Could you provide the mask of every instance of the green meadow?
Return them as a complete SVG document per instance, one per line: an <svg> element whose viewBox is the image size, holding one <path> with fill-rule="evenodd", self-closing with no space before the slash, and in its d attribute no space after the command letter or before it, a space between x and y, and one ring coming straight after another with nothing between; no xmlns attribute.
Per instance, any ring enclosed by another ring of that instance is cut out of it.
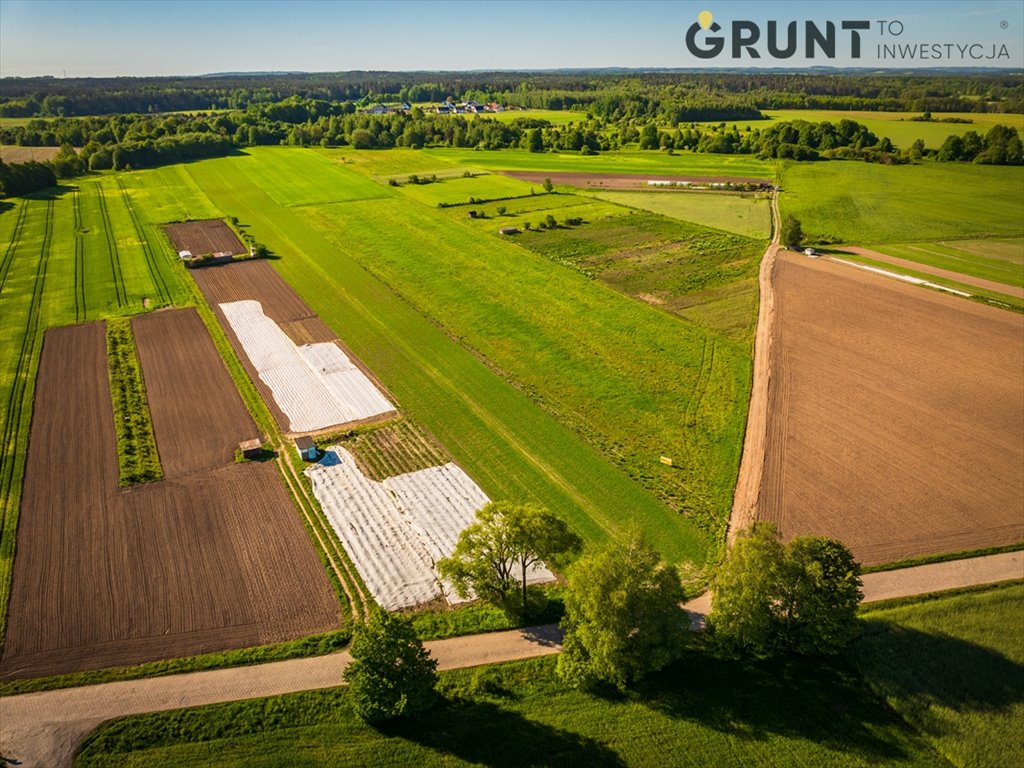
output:
<svg viewBox="0 0 1024 768"><path fill-rule="evenodd" d="M1024 287L1024 238L885 244L875 246L875 250L888 255L906 259L939 268L1019 287Z"/></svg>
<svg viewBox="0 0 1024 768"><path fill-rule="evenodd" d="M482 176L444 178L436 182L417 184L402 180L401 192L412 199L427 205L460 205L470 203L470 198L479 201L501 200L507 198L527 196L537 189L534 185L506 176L495 174L487 174Z"/></svg>
<svg viewBox="0 0 1024 768"><path fill-rule="evenodd" d="M782 214L791 214L800 220L808 243L842 242L856 244L895 243L968 239L1020 237L1024 232L1024 167L927 162L920 164L892 166L853 161L824 161L812 163L786 162L782 175L783 194L778 198Z"/></svg>
<svg viewBox="0 0 1024 768"><path fill-rule="evenodd" d="M730 176L775 179L775 162L760 160L748 155L723 155L682 152L670 155L666 152L654 151L625 150L586 156L575 153L560 153L552 152L534 153L516 149L490 151L467 149L432 148L422 150L423 155L450 164L492 170L507 170L600 173L624 173L711 176Z"/></svg>
<svg viewBox="0 0 1024 768"><path fill-rule="evenodd" d="M851 647L851 657L872 689L954 765L988 767L1024 765L1024 742L1019 735L1024 716L1024 639L1021 608L1024 603L1024 584L1019 582L984 591L931 598L899 606L866 611L865 634Z"/></svg>
<svg viewBox="0 0 1024 768"><path fill-rule="evenodd" d="M597 198L644 210L708 227L767 241L771 234L771 216L768 196L751 193L718 193L663 191L601 191L593 194Z"/></svg>

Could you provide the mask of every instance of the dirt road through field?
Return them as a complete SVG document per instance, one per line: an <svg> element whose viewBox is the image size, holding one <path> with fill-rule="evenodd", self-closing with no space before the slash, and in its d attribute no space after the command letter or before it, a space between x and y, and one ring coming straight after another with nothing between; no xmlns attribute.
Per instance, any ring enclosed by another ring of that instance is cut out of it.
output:
<svg viewBox="0 0 1024 768"><path fill-rule="evenodd" d="M776 256L779 248L780 230L777 192L773 192L771 198L772 240L762 260L759 273L759 309L755 342L752 386L741 462L727 534L729 545L733 542L737 533L751 524L756 517L758 499L762 485L768 412L768 390L770 377L774 315L774 296L772 282Z"/></svg>

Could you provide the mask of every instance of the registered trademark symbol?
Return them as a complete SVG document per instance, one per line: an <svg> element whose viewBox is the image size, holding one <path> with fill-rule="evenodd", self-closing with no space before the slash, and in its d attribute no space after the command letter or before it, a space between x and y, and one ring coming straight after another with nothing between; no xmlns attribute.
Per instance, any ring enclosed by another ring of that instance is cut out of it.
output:
<svg viewBox="0 0 1024 768"><path fill-rule="evenodd" d="M1004 21L1001 21L999 26L1003 29L1007 29L1009 25L1007 21L1003 20Z"/></svg>

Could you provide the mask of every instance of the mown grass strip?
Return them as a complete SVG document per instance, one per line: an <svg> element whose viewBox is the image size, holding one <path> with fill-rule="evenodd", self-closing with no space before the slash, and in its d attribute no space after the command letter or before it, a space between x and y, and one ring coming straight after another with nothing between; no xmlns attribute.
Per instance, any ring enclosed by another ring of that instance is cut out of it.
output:
<svg viewBox="0 0 1024 768"><path fill-rule="evenodd" d="M116 239L111 222L102 185L96 184L95 186L100 214L107 245L109 261L113 278L116 298L119 307L127 306L127 292L121 267L119 253Z"/></svg>
<svg viewBox="0 0 1024 768"><path fill-rule="evenodd" d="M85 321L87 304L86 297L84 255L83 226L80 198L80 191L77 187L73 192L74 234L74 289L75 319L76 324Z"/></svg>
<svg viewBox="0 0 1024 768"><path fill-rule="evenodd" d="M137 214L120 176L116 180L124 205L128 212L138 239L142 246L145 259L151 281L157 290L161 304L169 303L171 299L171 294L164 275L157 262L150 243L141 225Z"/></svg>
<svg viewBox="0 0 1024 768"><path fill-rule="evenodd" d="M20 242L25 221L27 214L28 206L26 202L22 201L18 207L18 211L16 220L12 230L11 240L9 242L0 263L0 291L2 291L7 279L13 257L16 250Z"/></svg>
<svg viewBox="0 0 1024 768"><path fill-rule="evenodd" d="M107 321L106 330L110 385L113 406L120 477L120 485L124 487L163 479L163 473L159 458L142 374L130 322L128 318L114 318Z"/></svg>

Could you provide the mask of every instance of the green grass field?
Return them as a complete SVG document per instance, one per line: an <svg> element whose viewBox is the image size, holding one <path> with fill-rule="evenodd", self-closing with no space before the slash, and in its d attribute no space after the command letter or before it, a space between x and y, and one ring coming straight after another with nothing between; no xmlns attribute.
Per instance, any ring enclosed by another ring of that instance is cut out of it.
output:
<svg viewBox="0 0 1024 768"><path fill-rule="evenodd" d="M292 206L389 197L395 193L388 188L350 172L334 164L324 162L323 156L303 148L252 147L236 160L237 166L248 181L261 189L280 205Z"/></svg>
<svg viewBox="0 0 1024 768"><path fill-rule="evenodd" d="M448 164L494 170L520 170L529 171L656 174L711 176L732 176L775 179L775 162L759 160L748 155L723 155L682 152L672 155L659 151L624 151L600 153L592 156L583 156L577 153L556 153L552 152L534 153L516 149L491 151L443 148L421 149L423 155Z"/></svg>
<svg viewBox="0 0 1024 768"><path fill-rule="evenodd" d="M1024 232L1024 207L1020 191L1024 188L1024 168L929 162L920 165L890 166L850 161L830 161L814 163L786 163L783 174L780 208L783 215L790 213L800 220L808 242L843 242L857 244L910 242L914 241L1020 237Z"/></svg>
<svg viewBox="0 0 1024 768"><path fill-rule="evenodd" d="M719 519L731 500L745 400L747 354L727 350L701 368L703 339L668 317L638 305L544 259L491 239L483 240L434 209L403 198L287 209L252 187L239 184L235 158L189 165L189 171L210 197L252 225L253 233L283 257L275 266L386 384L408 415L429 428L492 497L537 499L566 516L588 540L601 541L636 518L672 560L702 558L707 538L633 481L684 495L682 503L713 510ZM657 458L667 445L694 474L662 468ZM680 426L679 413L704 427L694 440ZM696 385L715 394L699 401L684 388ZM638 347L639 357L622 352ZM684 481L702 494L688 493ZM637 334L651 343L638 345Z"/></svg>
<svg viewBox="0 0 1024 768"><path fill-rule="evenodd" d="M486 201L531 195L531 191L540 191L536 186L520 180L497 174L486 174L478 176L446 178L435 183L423 184L411 184L402 179L401 193L417 201L430 206L467 204L471 197L479 201Z"/></svg>
<svg viewBox="0 0 1024 768"><path fill-rule="evenodd" d="M759 238L767 241L770 237L771 215L767 196L748 193L655 192L637 191L608 191L593 193L598 198L647 211L752 238Z"/></svg>
<svg viewBox="0 0 1024 768"><path fill-rule="evenodd" d="M845 665L810 662L743 663L718 659L690 650L679 663L624 697L600 697L564 689L555 676L553 658L442 673L443 705L415 720L371 729L353 717L343 688L125 719L102 726L87 743L74 764L79 768L216 764L222 766L330 765L455 767L484 765L499 768L533 765L619 768L674 765L714 768L749 766L788 766L814 768L853 768L859 766L942 766L949 765L875 696Z"/></svg>
<svg viewBox="0 0 1024 768"><path fill-rule="evenodd" d="M875 246L874 250L892 256L906 259L939 268L1019 287L1024 287L1024 238L971 240L936 242L883 244Z"/></svg>
<svg viewBox="0 0 1024 768"><path fill-rule="evenodd" d="M1024 635L1020 610L1024 600L1024 585L1020 582L986 591L930 599L902 606L865 612L868 628L849 653L872 688L935 746L953 765L984 768L1024 764L1024 743L1019 732L1024 716Z"/></svg>

